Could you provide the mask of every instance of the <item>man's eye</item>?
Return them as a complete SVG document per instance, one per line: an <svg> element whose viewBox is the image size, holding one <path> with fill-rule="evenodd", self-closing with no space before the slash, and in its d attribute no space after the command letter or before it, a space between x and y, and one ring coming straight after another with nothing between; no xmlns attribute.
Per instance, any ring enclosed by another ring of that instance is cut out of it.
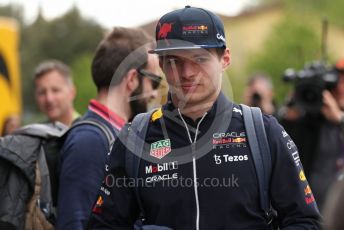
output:
<svg viewBox="0 0 344 230"><path fill-rule="evenodd" d="M35 94L40 96L45 94L46 93L46 89L40 88L41 89L37 89L35 93L37 93Z"/></svg>
<svg viewBox="0 0 344 230"><path fill-rule="evenodd" d="M54 88L53 87L52 92L57 93L61 91L61 89L59 88Z"/></svg>
<svg viewBox="0 0 344 230"><path fill-rule="evenodd" d="M208 59L204 57L199 57L195 59L195 62L198 63L203 63L207 61Z"/></svg>

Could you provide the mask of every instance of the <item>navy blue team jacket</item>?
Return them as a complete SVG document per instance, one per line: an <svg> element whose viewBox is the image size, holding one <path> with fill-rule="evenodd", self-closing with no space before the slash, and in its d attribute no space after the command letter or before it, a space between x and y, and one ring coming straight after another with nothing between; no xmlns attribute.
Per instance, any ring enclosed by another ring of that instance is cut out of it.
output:
<svg viewBox="0 0 344 230"><path fill-rule="evenodd" d="M137 179L127 178L125 167L126 154L132 154L127 148L126 139L129 127L124 127L114 146L107 169L107 175L103 182L97 202L94 207L89 224L92 229L133 229L133 224L140 214L140 210L134 187L137 186L138 195L141 200L145 219L144 224L164 226L174 229L183 230L234 229L268 229L267 224L260 206L257 176L246 136L242 114L239 106L227 100L222 93L205 116L195 121L179 113L177 108L170 102L154 113L151 119L146 137L146 143L139 168L139 174ZM270 189L270 196L273 208L278 212L278 221L281 229L320 229L320 216L314 197L306 179L295 144L274 117L265 115L263 118L272 157L272 175Z"/></svg>

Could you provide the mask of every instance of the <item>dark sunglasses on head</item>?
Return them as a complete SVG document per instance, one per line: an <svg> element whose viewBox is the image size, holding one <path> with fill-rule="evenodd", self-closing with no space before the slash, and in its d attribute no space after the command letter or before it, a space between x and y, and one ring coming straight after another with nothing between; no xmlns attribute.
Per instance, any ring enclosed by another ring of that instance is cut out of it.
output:
<svg viewBox="0 0 344 230"><path fill-rule="evenodd" d="M137 69L137 71L141 76L150 78L152 81L152 87L154 90L158 88L162 79L162 77L160 76L145 70L140 68L141 69Z"/></svg>

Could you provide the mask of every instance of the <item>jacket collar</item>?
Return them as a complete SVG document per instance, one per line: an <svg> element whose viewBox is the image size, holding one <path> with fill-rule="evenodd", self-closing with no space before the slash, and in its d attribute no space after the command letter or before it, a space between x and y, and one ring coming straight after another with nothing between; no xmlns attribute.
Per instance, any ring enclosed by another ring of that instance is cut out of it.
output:
<svg viewBox="0 0 344 230"><path fill-rule="evenodd" d="M212 120L216 118L218 118L224 114L228 114L225 116L231 117L233 107L233 103L224 95L222 91L221 91L218 97L212 106L207 112L207 114L205 118L205 120ZM166 104L163 108L166 112L170 114L174 117L179 117L179 115L177 110L178 108L173 104L170 93L168 96L168 100ZM200 118L196 119L196 121L194 121L190 118L184 115L183 116L183 117L186 121L189 124L193 126L193 124L197 124Z"/></svg>
<svg viewBox="0 0 344 230"><path fill-rule="evenodd" d="M126 124L125 120L123 119L118 115L114 112L112 111L106 106L94 99L93 98L90 102L89 106L89 110L95 113L111 124L114 127L119 130Z"/></svg>

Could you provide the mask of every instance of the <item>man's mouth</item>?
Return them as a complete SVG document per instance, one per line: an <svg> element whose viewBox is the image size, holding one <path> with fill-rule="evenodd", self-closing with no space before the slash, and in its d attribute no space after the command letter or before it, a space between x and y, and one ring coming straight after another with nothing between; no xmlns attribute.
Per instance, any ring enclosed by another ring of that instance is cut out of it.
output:
<svg viewBox="0 0 344 230"><path fill-rule="evenodd" d="M53 111L55 108L55 106L51 105L46 105L45 108L47 112Z"/></svg>
<svg viewBox="0 0 344 230"><path fill-rule="evenodd" d="M198 86L198 84L182 84L181 87L184 92L191 92L195 91Z"/></svg>

